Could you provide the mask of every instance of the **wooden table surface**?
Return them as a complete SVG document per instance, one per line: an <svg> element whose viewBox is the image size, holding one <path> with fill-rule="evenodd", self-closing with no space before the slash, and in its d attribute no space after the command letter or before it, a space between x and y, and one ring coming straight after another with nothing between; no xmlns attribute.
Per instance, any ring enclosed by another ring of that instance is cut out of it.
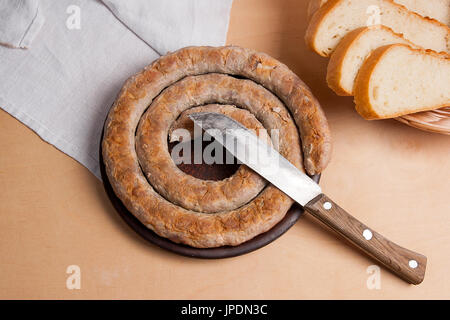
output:
<svg viewBox="0 0 450 320"><path fill-rule="evenodd" d="M305 216L281 238L268 246L245 256L215 261L197 260L178 256L146 243L124 224L108 201L100 181L75 161L41 140L37 135L6 113L0 110L0 298L53 298L76 299L84 298L187 299L205 298L236 299L384 298L450 298L450 137L415 130L393 120L370 122L364 120L355 112L351 98L336 97L325 85L326 60L308 51L304 44L306 0L234 0L227 42L267 52L285 63L309 85L324 107L332 130L334 145L333 159L323 175L321 184L325 192L362 221L397 243L428 256L428 265L425 280L420 286L410 286L381 267L379 289L367 285L369 266L376 264L309 217ZM81 288L70 290L66 288L67 268L75 264L81 269Z"/></svg>

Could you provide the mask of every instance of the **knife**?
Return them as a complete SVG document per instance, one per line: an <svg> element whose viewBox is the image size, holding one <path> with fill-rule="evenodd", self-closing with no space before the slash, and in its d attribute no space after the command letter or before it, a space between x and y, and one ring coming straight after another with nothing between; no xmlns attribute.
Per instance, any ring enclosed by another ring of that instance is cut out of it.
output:
<svg viewBox="0 0 450 320"><path fill-rule="evenodd" d="M272 147L238 122L220 113L208 112L201 112L189 115L193 122L222 145L242 163L248 166L303 207L305 211L309 213L355 245L367 254L378 261L401 278L412 284L419 284L423 281L425 273L427 257L404 248L390 241L352 216L339 206L323 193L319 185L308 176L299 170Z"/></svg>

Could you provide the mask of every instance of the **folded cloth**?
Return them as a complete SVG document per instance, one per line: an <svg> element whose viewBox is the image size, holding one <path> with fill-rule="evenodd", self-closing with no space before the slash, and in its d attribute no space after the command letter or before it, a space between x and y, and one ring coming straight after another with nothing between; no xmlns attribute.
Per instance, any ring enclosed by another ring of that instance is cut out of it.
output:
<svg viewBox="0 0 450 320"><path fill-rule="evenodd" d="M39 4L38 0L0 0L0 44L14 48L25 48L29 47L35 36L36 36L44 22L44 17L39 9Z"/></svg>
<svg viewBox="0 0 450 320"><path fill-rule="evenodd" d="M232 2L231 0L162 0L150 0L132 1L110 0L102 0L121 21L131 29L157 52L162 55L185 46L206 44L214 46L225 44L229 20L228 17Z"/></svg>
<svg viewBox="0 0 450 320"><path fill-rule="evenodd" d="M195 0L183 0L183 2L197 2L191 7L191 12L185 12L184 22L172 30L166 26L171 24L169 8L160 6L146 12L139 12L139 16L133 19L133 25L128 27L126 17L132 17L128 11L138 7L142 8L144 0L108 1L108 8L101 1L89 0L41 0L39 9L45 17L45 21L29 49L25 50L12 49L0 46L0 107L18 119L33 130L46 141L78 161L99 177L99 143L104 120L109 109L125 80L160 56L153 46L161 52L178 49L176 42L180 47L190 44L218 45L224 43L231 4L231 0L208 0L208 5ZM208 8L221 8L210 12L216 17L208 20L200 27L196 25L203 23L200 18L205 9L204 5ZM179 38L179 30L197 33L189 38L197 40L191 43ZM145 32L149 21L160 21L153 26L154 46L151 38ZM127 2L127 13L123 15L121 9L121 2ZM201 41L200 29L204 34L205 42ZM174 12L179 9L173 0ZM214 20L218 25L207 25ZM227 2L229 6L224 6L222 2ZM121 17L121 22L114 16ZM164 9L164 13L157 12Z"/></svg>

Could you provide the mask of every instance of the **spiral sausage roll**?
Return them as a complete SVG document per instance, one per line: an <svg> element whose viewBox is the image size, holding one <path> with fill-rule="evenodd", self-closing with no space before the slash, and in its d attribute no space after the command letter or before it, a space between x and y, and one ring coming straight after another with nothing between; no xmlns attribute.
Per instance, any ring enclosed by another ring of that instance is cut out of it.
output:
<svg viewBox="0 0 450 320"><path fill-rule="evenodd" d="M238 245L270 229L283 218L293 203L289 197L242 164L231 177L219 181L201 180L185 173L178 168L168 150L168 142L175 129L185 127L189 121L187 115L199 111L210 111L223 113L235 119L251 130L266 129L269 134L275 129L277 133L277 150L297 167L311 175L318 174L325 168L330 158L331 146L328 124L319 104L305 84L285 65L265 54L234 46L221 47L188 47L162 57L126 81L107 117L102 144L102 155L108 177L115 193L131 213L154 232L175 242L201 248Z"/></svg>

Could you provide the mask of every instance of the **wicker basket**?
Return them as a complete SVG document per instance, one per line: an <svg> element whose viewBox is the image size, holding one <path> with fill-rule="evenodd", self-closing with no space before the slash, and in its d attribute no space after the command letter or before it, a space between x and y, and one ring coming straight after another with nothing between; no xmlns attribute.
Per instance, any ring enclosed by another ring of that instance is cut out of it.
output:
<svg viewBox="0 0 450 320"><path fill-rule="evenodd" d="M441 109L416 113L403 116L395 119L401 122L418 129L430 132L443 134L450 135L450 106Z"/></svg>

